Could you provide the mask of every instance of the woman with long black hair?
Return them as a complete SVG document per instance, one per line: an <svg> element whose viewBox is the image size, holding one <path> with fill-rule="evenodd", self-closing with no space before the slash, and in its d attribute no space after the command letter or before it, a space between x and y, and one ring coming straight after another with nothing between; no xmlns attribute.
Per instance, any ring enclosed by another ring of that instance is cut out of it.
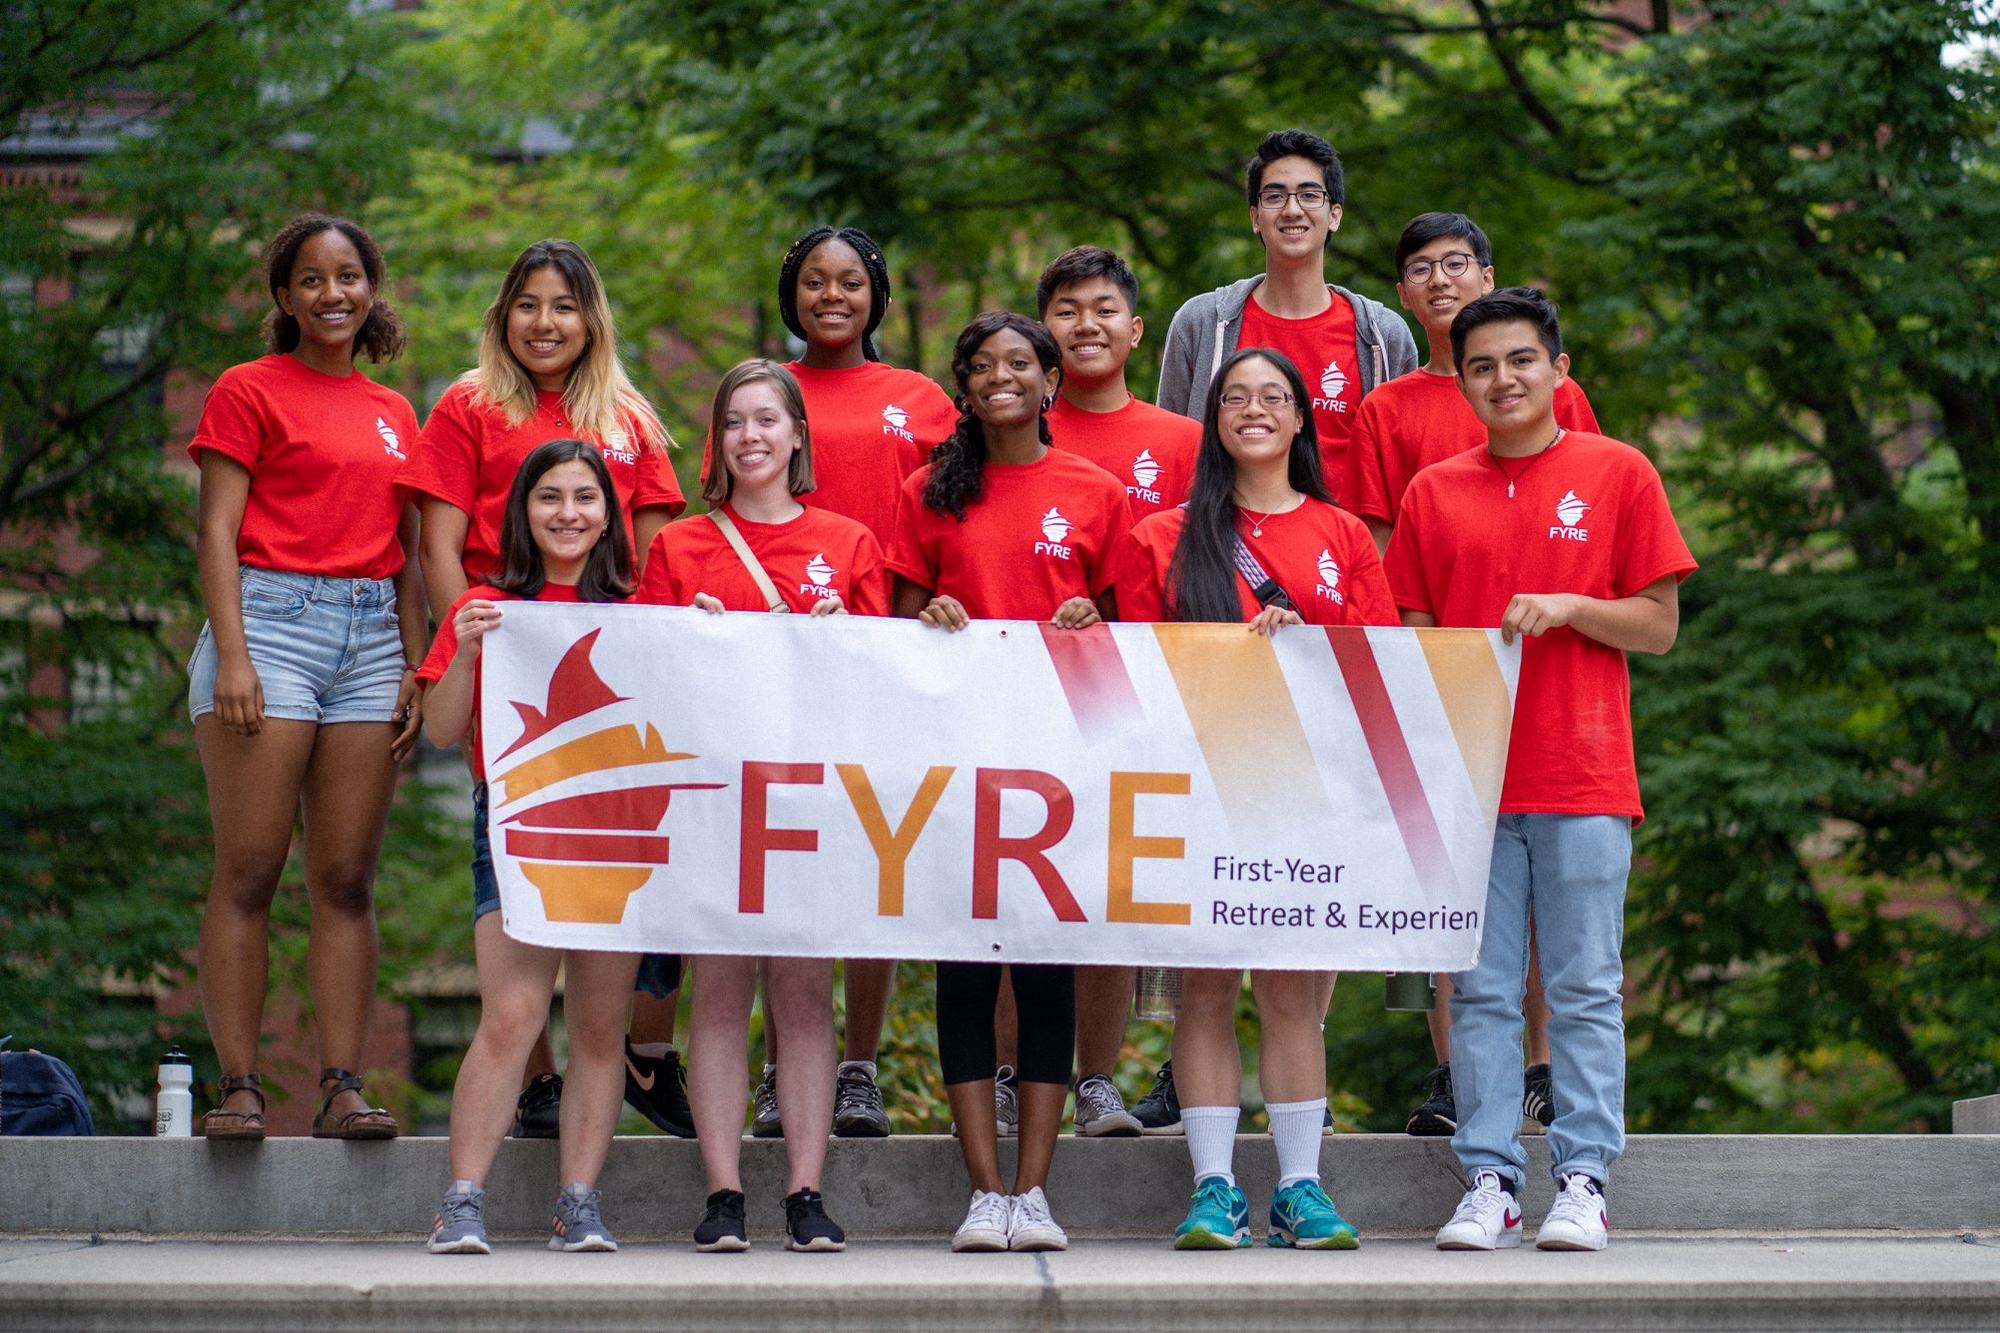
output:
<svg viewBox="0 0 2000 1333"><path fill-rule="evenodd" d="M952 360L960 417L952 434L904 485L890 570L895 577L894 613L952 632L984 618L1045 620L1060 628L1079 629L1112 617L1112 556L1130 525L1124 484L1078 455L1050 448L1046 414L1059 379L1060 351L1045 327L1017 313L991 312L975 318L957 338ZM973 1190L968 1215L953 1237L953 1250L1047 1250L1067 1247L1043 1192L1071 1079L1075 1018L1073 969L1066 965L1013 964L1008 969L1018 1014L1019 1157L1012 1191L1003 1186L997 1160L994 1092L998 1066L994 1021L1003 971L998 963L939 962L937 969L938 1031L944 1081Z"/></svg>
<svg viewBox="0 0 2000 1333"><path fill-rule="evenodd" d="M1132 530L1121 559L1116 595L1123 620L1248 622L1249 631L1268 635L1299 625L1394 625L1400 623L1374 543L1360 519L1334 506L1324 485L1308 390L1295 366L1275 350L1246 348L1227 358L1209 385L1193 484L1186 508L1151 515ZM1322 1026L1331 989L1326 973L1252 969L1251 980L1260 1020L1260 1078L1281 1175L1270 1206L1270 1243L1308 1248L1353 1248L1359 1240L1319 1184L1318 1159L1326 1098ZM1184 974L1171 1061L1196 1182L1190 1214L1176 1231L1176 1248L1236 1248L1250 1244L1248 1203L1232 1172L1243 1073L1234 1020L1242 973L1234 969L1188 969Z"/></svg>

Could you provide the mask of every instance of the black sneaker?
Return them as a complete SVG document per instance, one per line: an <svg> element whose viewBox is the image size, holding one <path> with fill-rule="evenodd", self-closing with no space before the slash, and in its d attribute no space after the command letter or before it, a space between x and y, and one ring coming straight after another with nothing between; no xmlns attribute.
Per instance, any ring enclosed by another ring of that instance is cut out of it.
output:
<svg viewBox="0 0 2000 1333"><path fill-rule="evenodd" d="M1522 1132L1526 1134L1544 1134L1555 1116L1553 1101L1551 1066L1544 1063L1529 1066L1524 1075L1523 1115Z"/></svg>
<svg viewBox="0 0 2000 1333"><path fill-rule="evenodd" d="M1174 1135L1183 1133L1180 1105L1174 1084L1170 1060L1162 1064L1157 1072L1153 1088L1133 1105L1130 1113L1139 1121L1142 1135Z"/></svg>
<svg viewBox="0 0 2000 1333"><path fill-rule="evenodd" d="M1426 1100L1411 1112L1406 1123L1406 1134L1419 1137L1448 1137L1455 1134L1458 1124L1449 1062L1445 1061L1426 1074L1422 1082L1427 1094Z"/></svg>
<svg viewBox="0 0 2000 1333"><path fill-rule="evenodd" d="M628 1036L624 1046L625 1069L624 1101L657 1128L670 1135L683 1138L695 1138L690 1105L687 1098L685 1072L678 1053L670 1047L663 1057L656 1058L637 1054Z"/></svg>
<svg viewBox="0 0 2000 1333"><path fill-rule="evenodd" d="M555 1139L559 1137L559 1118L563 1079L555 1073L544 1073L535 1077L520 1093L517 1102L517 1113L512 1137L519 1139Z"/></svg>
<svg viewBox="0 0 2000 1333"><path fill-rule="evenodd" d="M832 1124L834 1134L839 1137L881 1138L890 1136L891 1126L883 1105L881 1092L865 1065L855 1062L842 1063L837 1073L835 1106Z"/></svg>
<svg viewBox="0 0 2000 1333"><path fill-rule="evenodd" d="M845 1242L844 1231L826 1215L822 1194L815 1190L802 1189L784 1198L788 1250L803 1252L838 1252L844 1250Z"/></svg>
<svg viewBox="0 0 2000 1333"><path fill-rule="evenodd" d="M762 1078L753 1091L751 1127L753 1138L783 1138L783 1126L776 1095L776 1071L768 1066Z"/></svg>
<svg viewBox="0 0 2000 1333"><path fill-rule="evenodd" d="M749 1248L745 1225L744 1196L739 1190L719 1190L708 1196L705 1213L694 1229L693 1238L698 1252L741 1252Z"/></svg>

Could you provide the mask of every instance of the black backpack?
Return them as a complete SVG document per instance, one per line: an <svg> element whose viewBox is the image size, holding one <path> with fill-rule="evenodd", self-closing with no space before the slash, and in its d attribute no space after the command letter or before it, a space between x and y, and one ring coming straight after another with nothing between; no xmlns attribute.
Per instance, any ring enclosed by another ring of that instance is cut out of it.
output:
<svg viewBox="0 0 2000 1333"><path fill-rule="evenodd" d="M38 1051L12 1052L0 1049L0 1136L93 1136L94 1123L84 1090L72 1069L62 1060ZM0 1037L1 1049L9 1038Z"/></svg>

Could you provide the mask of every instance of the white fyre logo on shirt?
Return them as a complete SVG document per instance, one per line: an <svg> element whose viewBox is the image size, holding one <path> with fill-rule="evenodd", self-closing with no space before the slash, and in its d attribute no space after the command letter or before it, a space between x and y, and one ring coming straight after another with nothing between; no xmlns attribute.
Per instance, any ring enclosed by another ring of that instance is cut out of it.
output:
<svg viewBox="0 0 2000 1333"><path fill-rule="evenodd" d="M614 425L605 436L603 452L607 459L624 464L634 464L638 461L636 453L631 446L630 437L626 431Z"/></svg>
<svg viewBox="0 0 2000 1333"><path fill-rule="evenodd" d="M1135 459L1132 466L1133 479L1140 487L1151 488L1157 483L1161 470L1160 466L1147 449L1142 451Z"/></svg>
<svg viewBox="0 0 2000 1333"><path fill-rule="evenodd" d="M885 434L891 435L908 442L914 442L914 435L908 430L909 416L907 410L898 405L891 403L883 407L881 413L884 424L883 430Z"/></svg>
<svg viewBox="0 0 2000 1333"><path fill-rule="evenodd" d="M1073 559L1073 551L1064 541L1072 530L1072 524L1060 513L1059 507L1053 506L1040 520L1041 530L1046 540L1034 542L1035 554L1046 554L1065 560Z"/></svg>
<svg viewBox="0 0 2000 1333"><path fill-rule="evenodd" d="M1560 525L1552 525L1549 530L1549 538L1588 542L1589 530L1576 526L1592 506L1579 498L1574 490L1570 488L1557 503L1555 511Z"/></svg>
<svg viewBox="0 0 2000 1333"><path fill-rule="evenodd" d="M806 574L811 582L799 584L799 592L816 600L839 595L830 586L839 571L825 560L824 552L815 554L806 566Z"/></svg>
<svg viewBox="0 0 2000 1333"><path fill-rule="evenodd" d="M1317 595L1329 599L1336 605L1344 605L1344 597L1338 590L1341 573L1339 566L1331 554L1330 548L1324 548L1317 558L1317 566L1320 582L1316 588Z"/></svg>
<svg viewBox="0 0 2000 1333"><path fill-rule="evenodd" d="M1337 359L1330 359L1319 379L1319 386L1323 396L1312 399L1312 406L1317 410L1344 412L1348 405L1339 397L1348 385L1348 377Z"/></svg>
<svg viewBox="0 0 2000 1333"><path fill-rule="evenodd" d="M397 433L379 414L375 423L375 428L384 442L386 454L400 461L405 460L406 456L401 447L400 438Z"/></svg>

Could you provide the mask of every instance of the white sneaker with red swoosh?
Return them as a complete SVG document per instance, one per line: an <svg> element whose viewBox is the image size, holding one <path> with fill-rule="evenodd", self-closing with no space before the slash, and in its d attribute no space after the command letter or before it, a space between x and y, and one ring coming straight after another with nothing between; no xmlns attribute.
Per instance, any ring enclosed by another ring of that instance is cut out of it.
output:
<svg viewBox="0 0 2000 1333"><path fill-rule="evenodd" d="M1437 1233L1435 1245L1439 1250L1491 1250L1518 1247L1522 1241L1522 1216L1520 1204L1497 1173L1483 1169L1474 1175L1471 1186L1462 1197L1452 1217Z"/></svg>
<svg viewBox="0 0 2000 1333"><path fill-rule="evenodd" d="M1608 1243L1608 1207L1600 1188L1592 1178L1580 1172L1561 1176L1560 1187L1549 1213L1538 1230L1536 1247L1543 1250L1598 1251L1605 1249Z"/></svg>

